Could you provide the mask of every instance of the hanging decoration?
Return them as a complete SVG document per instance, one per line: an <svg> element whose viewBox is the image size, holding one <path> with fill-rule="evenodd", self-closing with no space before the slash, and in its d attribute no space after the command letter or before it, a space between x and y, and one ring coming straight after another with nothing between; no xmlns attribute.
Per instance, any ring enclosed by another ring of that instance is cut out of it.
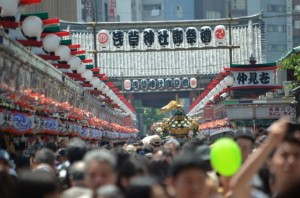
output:
<svg viewBox="0 0 300 198"><path fill-rule="evenodd" d="M124 89L126 90L130 90L131 88L131 81L129 80L125 80L124 83Z"/></svg>
<svg viewBox="0 0 300 198"><path fill-rule="evenodd" d="M162 29L158 31L158 43L163 47L165 47L169 45L169 34L167 29Z"/></svg>
<svg viewBox="0 0 300 198"><path fill-rule="evenodd" d="M149 29L145 29L143 32L144 43L147 47L151 47L154 43L155 34L153 29L147 28Z"/></svg>
<svg viewBox="0 0 300 198"><path fill-rule="evenodd" d="M113 38L112 37L113 41L113 45L117 48L119 48L123 46L124 39L124 35L123 31L119 30L116 30L112 32Z"/></svg>
<svg viewBox="0 0 300 198"><path fill-rule="evenodd" d="M186 40L188 44L192 46L196 44L197 40L197 29L194 27L188 27L186 30Z"/></svg>
<svg viewBox="0 0 300 198"><path fill-rule="evenodd" d="M226 40L226 29L224 25L217 25L214 29L214 33L215 39L217 43L217 44L222 45L224 45Z"/></svg>
<svg viewBox="0 0 300 198"><path fill-rule="evenodd" d="M129 44L132 48L136 48L139 44L139 30L135 29L132 29L128 31L128 40Z"/></svg>
<svg viewBox="0 0 300 198"><path fill-rule="evenodd" d="M173 42L176 46L180 46L183 42L183 38L184 32L182 28L174 28L172 32L172 36Z"/></svg>
<svg viewBox="0 0 300 198"><path fill-rule="evenodd" d="M211 42L212 34L211 36L212 32L212 31L211 27L207 26L205 26L200 29L200 33L201 41L206 45L207 45Z"/></svg>
<svg viewBox="0 0 300 198"><path fill-rule="evenodd" d="M110 40L109 31L107 30L100 30L97 35L97 39L100 47L103 48L104 48L108 47Z"/></svg>

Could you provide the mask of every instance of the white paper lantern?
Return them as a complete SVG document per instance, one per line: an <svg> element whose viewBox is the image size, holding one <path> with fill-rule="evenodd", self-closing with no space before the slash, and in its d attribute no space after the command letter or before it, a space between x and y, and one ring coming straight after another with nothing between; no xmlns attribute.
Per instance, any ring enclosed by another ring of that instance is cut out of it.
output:
<svg viewBox="0 0 300 198"><path fill-rule="evenodd" d="M86 81L91 81L93 77L93 72L89 70L86 70L82 75L82 77L86 79Z"/></svg>
<svg viewBox="0 0 300 198"><path fill-rule="evenodd" d="M105 85L104 89L103 90L103 94L107 94L109 90L109 87Z"/></svg>
<svg viewBox="0 0 300 198"><path fill-rule="evenodd" d="M103 83L100 79L100 82L97 88L99 90L103 91L104 87L105 87L105 83Z"/></svg>
<svg viewBox="0 0 300 198"><path fill-rule="evenodd" d="M220 93L223 89L219 83L216 88L217 92Z"/></svg>
<svg viewBox="0 0 300 198"><path fill-rule="evenodd" d="M234 82L234 80L232 76L226 76L224 79L225 84L228 86L232 86Z"/></svg>
<svg viewBox="0 0 300 198"><path fill-rule="evenodd" d="M81 74L83 74L86 70L86 66L84 64L80 64L82 65L78 68L77 67L77 72Z"/></svg>
<svg viewBox="0 0 300 198"><path fill-rule="evenodd" d="M227 88L227 85L226 85L224 80L223 79L220 83L220 85L223 89Z"/></svg>
<svg viewBox="0 0 300 198"><path fill-rule="evenodd" d="M51 34L47 35L44 39L43 37L43 48L48 52L55 52L58 48L60 43L60 39L57 35L53 34Z"/></svg>
<svg viewBox="0 0 300 198"><path fill-rule="evenodd" d="M197 79L195 78L190 78L190 84L191 88L196 88L197 86Z"/></svg>
<svg viewBox="0 0 300 198"><path fill-rule="evenodd" d="M70 58L70 52L71 52L69 47L62 45L61 44L55 52L55 53L56 56L60 56L60 60L63 61L68 61Z"/></svg>
<svg viewBox="0 0 300 198"><path fill-rule="evenodd" d="M3 17L15 16L18 12L18 5L19 1L17 0L0 0L1 14L2 18Z"/></svg>
<svg viewBox="0 0 300 198"><path fill-rule="evenodd" d="M100 47L105 48L109 45L110 39L109 31L107 30L100 30L97 35L97 39Z"/></svg>
<svg viewBox="0 0 300 198"><path fill-rule="evenodd" d="M73 56L68 60L68 64L69 64L71 69L73 70L77 70L81 65L81 59L75 56Z"/></svg>
<svg viewBox="0 0 300 198"><path fill-rule="evenodd" d="M99 86L101 81L100 80L99 78L95 77L94 76L90 82L93 86L94 88L98 88L98 86Z"/></svg>
<svg viewBox="0 0 300 198"><path fill-rule="evenodd" d="M43 23L41 19L39 17L35 16L30 16L26 17L22 24L22 29L25 35L29 37L37 37L39 41L39 39L42 33L43 29Z"/></svg>
<svg viewBox="0 0 300 198"><path fill-rule="evenodd" d="M130 90L131 88L131 81L129 80L125 80L124 83L124 89L126 90Z"/></svg>
<svg viewBox="0 0 300 198"><path fill-rule="evenodd" d="M214 35L215 39L218 44L225 44L226 38L226 29L224 25L217 25L214 29Z"/></svg>

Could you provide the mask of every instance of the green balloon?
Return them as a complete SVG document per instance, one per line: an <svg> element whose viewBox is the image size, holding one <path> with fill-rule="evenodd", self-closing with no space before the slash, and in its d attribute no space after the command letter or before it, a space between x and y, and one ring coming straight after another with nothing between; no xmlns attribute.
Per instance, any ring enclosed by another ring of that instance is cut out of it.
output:
<svg viewBox="0 0 300 198"><path fill-rule="evenodd" d="M235 174L239 169L241 165L242 161L242 156L240 148L236 142L229 138L221 138L214 143L211 149L210 155L211 159L211 163L214 169L220 174L224 176L231 176Z"/></svg>

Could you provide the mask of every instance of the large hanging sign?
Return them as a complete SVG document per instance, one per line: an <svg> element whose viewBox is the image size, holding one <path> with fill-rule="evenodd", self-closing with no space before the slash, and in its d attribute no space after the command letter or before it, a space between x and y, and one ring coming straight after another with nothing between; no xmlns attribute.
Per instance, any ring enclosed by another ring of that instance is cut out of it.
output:
<svg viewBox="0 0 300 198"><path fill-rule="evenodd" d="M226 40L227 33L224 25L218 25L213 28L208 26L204 26L200 28L193 27L189 27L185 29L178 27L170 30L166 29L161 29L155 30L151 28L147 28L143 30L132 29L128 30L128 32L120 30L115 30L111 32L112 38L112 43L115 48L119 48L123 47L124 43L124 36L126 36L128 41L127 44L133 49L138 47L144 45L146 46L145 50L152 48L157 48L157 46L164 48L168 47L172 48L177 47L183 47L185 42L191 47L195 47L195 45L204 47L205 46L212 46L213 42L218 45L224 45ZM103 31L101 35L98 35L98 40L101 45L107 46L106 42L107 38L109 43L109 34L104 30L100 30ZM173 45L170 44L173 43Z"/></svg>
<svg viewBox="0 0 300 198"><path fill-rule="evenodd" d="M192 78L184 77L182 78L170 78L162 79L164 78L154 79L150 79L130 80L125 80L124 82L124 86L125 90L130 91L146 90L150 90L177 89L186 89L190 88L194 89L198 87L197 79L193 77Z"/></svg>
<svg viewBox="0 0 300 198"><path fill-rule="evenodd" d="M241 68L227 68L224 70L231 71L234 82L231 88L252 88L250 87L257 88L280 88L280 86L277 86L275 82L274 71L275 71L277 67L266 67L262 68L247 68L249 69Z"/></svg>

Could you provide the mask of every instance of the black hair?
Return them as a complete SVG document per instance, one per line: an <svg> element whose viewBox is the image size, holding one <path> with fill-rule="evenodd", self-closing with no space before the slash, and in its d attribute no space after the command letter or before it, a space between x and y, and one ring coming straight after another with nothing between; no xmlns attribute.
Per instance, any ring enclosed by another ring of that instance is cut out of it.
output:
<svg viewBox="0 0 300 198"><path fill-rule="evenodd" d="M25 197L36 198L41 198L45 197L45 196L53 193L60 192L61 190L59 183L56 177L48 173L42 172L35 172L33 173L26 173L19 178L16 183L12 198L17 198L27 196Z"/></svg>
<svg viewBox="0 0 300 198"><path fill-rule="evenodd" d="M134 179L133 179L129 186L129 187L126 193L125 198L151 198L152 188L154 185L159 185L159 183L154 179L150 177L139 177Z"/></svg>
<svg viewBox="0 0 300 198"><path fill-rule="evenodd" d="M185 153L176 157L175 156L173 163L171 164L170 171L170 175L174 177L176 177L183 171L188 169L195 168L201 170L205 172L207 169L206 165L203 160L202 160L193 153Z"/></svg>
<svg viewBox="0 0 300 198"><path fill-rule="evenodd" d="M77 161L81 161L82 160L84 156L87 151L87 147L85 143L85 142L78 138L74 139L72 139L68 144L66 148L67 153L67 157L69 161L71 164Z"/></svg>

